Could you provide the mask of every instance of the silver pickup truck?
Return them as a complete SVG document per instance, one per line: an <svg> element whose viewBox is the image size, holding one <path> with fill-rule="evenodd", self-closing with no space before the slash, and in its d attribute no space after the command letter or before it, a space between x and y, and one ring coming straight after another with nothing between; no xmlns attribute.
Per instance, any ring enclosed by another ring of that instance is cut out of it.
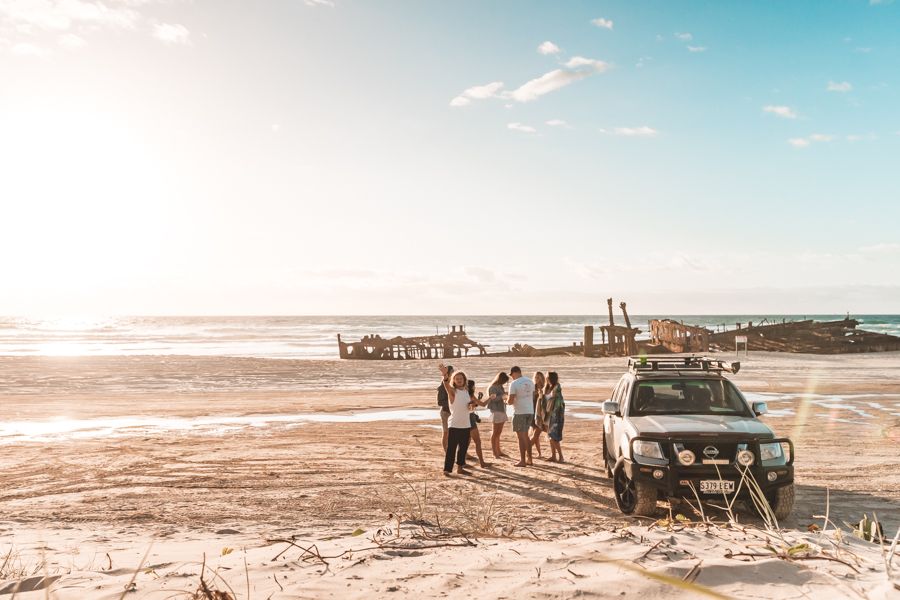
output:
<svg viewBox="0 0 900 600"><path fill-rule="evenodd" d="M603 402L603 455L608 477L612 477L617 506L623 513L650 516L655 512L657 500L671 498L707 501L738 500L750 501L755 494L757 511L763 498L777 519L787 518L792 509L794 500L793 445L789 439L776 437L772 430L757 418L768 410L764 402L749 403L724 373L738 373L740 364L703 357L634 357L629 359L628 370L620 379L609 401Z"/></svg>

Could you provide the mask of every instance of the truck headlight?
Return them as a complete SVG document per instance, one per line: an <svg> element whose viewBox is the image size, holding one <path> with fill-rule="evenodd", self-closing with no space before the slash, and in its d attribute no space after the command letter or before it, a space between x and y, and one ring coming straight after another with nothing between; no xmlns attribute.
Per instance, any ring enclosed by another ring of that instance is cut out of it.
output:
<svg viewBox="0 0 900 600"><path fill-rule="evenodd" d="M760 456L762 461L769 461L779 459L783 457L783 452L780 443L765 443L760 445Z"/></svg>
<svg viewBox="0 0 900 600"><path fill-rule="evenodd" d="M661 460L665 460L665 458L660 447L659 443L650 441L639 440L634 442L633 447L633 453L635 456L639 456Z"/></svg>
<svg viewBox="0 0 900 600"><path fill-rule="evenodd" d="M754 454L750 451L745 449L738 451L736 459L738 464L745 467L749 467L754 463L755 459Z"/></svg>

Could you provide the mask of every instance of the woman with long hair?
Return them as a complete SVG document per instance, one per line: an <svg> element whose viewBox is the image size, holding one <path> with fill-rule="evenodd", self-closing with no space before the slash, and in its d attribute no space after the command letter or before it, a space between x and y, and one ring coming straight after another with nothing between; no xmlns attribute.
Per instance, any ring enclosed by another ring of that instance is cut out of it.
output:
<svg viewBox="0 0 900 600"><path fill-rule="evenodd" d="M461 371L456 371L451 374L443 363L439 363L438 367L442 375L442 384L448 395L448 404L450 412L448 432L448 444L445 452L444 475L449 476L452 472L455 457L457 468L457 473L461 475L470 475L471 473L464 468L466 455L470 441L471 424L469 414L470 395L469 395L466 375Z"/></svg>
<svg viewBox="0 0 900 600"><path fill-rule="evenodd" d="M469 404L470 410L469 414L470 422L470 436L475 445L476 453L480 467L484 468L491 465L484 460L480 435L478 424L481 420L479 416L475 411L477 406L487 406L488 400L483 399L484 394L479 392L476 397L475 388L475 380L469 379L467 383L467 389L471 400Z"/></svg>
<svg viewBox="0 0 900 600"><path fill-rule="evenodd" d="M487 405L491 413L492 430L491 441L492 452L495 458L509 457L502 452L500 445L500 437L505 424L508 420L506 409L506 393L504 386L509 380L508 373L500 371L489 386Z"/></svg>
<svg viewBox="0 0 900 600"><path fill-rule="evenodd" d="M546 430L546 424L539 420L538 414L543 414L543 390L546 384L546 380L544 374L540 371L536 371L533 377L535 387L533 396L535 418L532 424L533 432L531 439L531 445L537 450L538 458L543 458L540 442L540 436L542 432Z"/></svg>
<svg viewBox="0 0 900 600"><path fill-rule="evenodd" d="M552 455L549 461L563 463L564 461L561 445L563 435L563 431L565 411L565 403L563 397L558 375L556 372L549 372L543 393L549 415L549 421L548 434Z"/></svg>

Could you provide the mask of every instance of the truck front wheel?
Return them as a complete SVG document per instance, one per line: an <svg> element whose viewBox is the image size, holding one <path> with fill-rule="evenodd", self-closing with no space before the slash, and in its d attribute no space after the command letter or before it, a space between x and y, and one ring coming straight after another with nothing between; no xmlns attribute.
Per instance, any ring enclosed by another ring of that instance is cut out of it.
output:
<svg viewBox="0 0 900 600"><path fill-rule="evenodd" d="M655 513L657 501L657 493L655 488L648 483L631 479L625 472L624 465L620 462L613 471L613 485L616 504L621 512L628 515L651 516Z"/></svg>
<svg viewBox="0 0 900 600"><path fill-rule="evenodd" d="M787 518L792 511L795 498L795 491L794 484L793 483L780 487L766 495L771 509L776 519L780 521Z"/></svg>

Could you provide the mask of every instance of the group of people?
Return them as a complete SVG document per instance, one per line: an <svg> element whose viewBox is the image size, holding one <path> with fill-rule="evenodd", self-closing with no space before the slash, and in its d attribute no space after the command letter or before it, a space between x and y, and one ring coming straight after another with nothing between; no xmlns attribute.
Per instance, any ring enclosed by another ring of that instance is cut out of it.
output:
<svg viewBox="0 0 900 600"><path fill-rule="evenodd" d="M541 435L547 432L551 454L549 462L564 462L561 445L565 415L565 405L558 374L551 371L546 376L541 372L535 372L533 379L523 374L520 367L514 365L509 372L499 372L488 387L486 397L484 392L476 392L475 381L467 378L466 374L442 363L438 365L443 379L437 390L437 400L440 410L443 433L442 441L445 452L444 474L450 476L455 462L458 475L468 475L466 460L470 443L474 442L478 461L481 467L491 466L484 459L478 424L481 420L475 409L486 406L490 412L492 425L491 450L495 458L509 458L501 449L501 434L508 419L507 406L511 405L514 411L512 426L518 440L519 460L515 467L525 467L533 464L533 449L542 459Z"/></svg>

